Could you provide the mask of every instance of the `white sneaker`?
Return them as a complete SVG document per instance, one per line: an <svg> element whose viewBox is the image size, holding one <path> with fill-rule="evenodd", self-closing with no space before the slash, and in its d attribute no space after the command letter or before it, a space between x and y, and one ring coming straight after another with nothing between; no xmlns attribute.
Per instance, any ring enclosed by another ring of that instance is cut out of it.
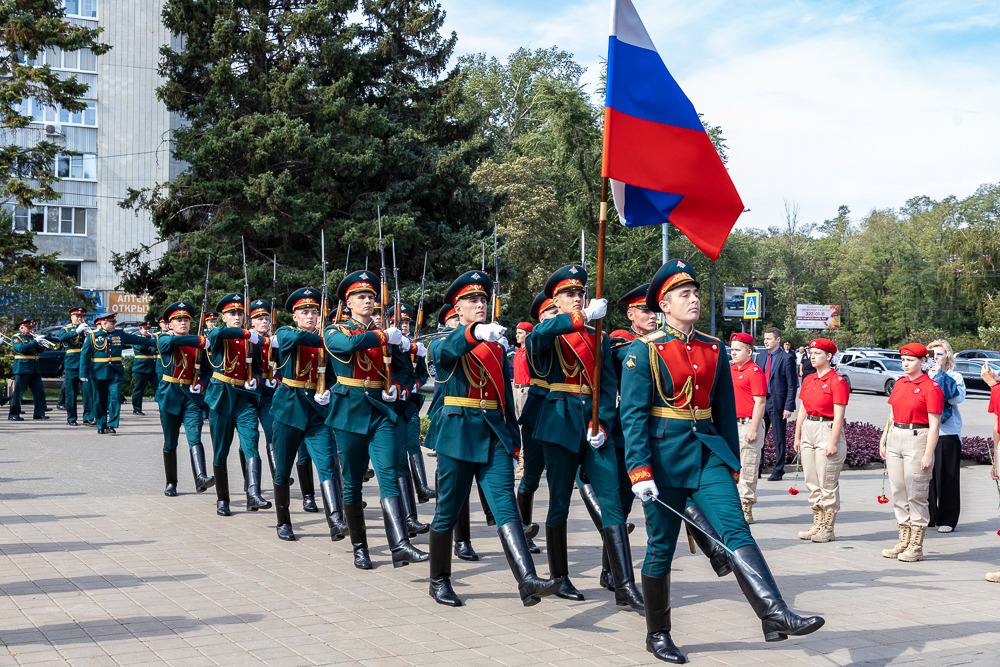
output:
<svg viewBox="0 0 1000 667"><path fill-rule="evenodd" d="M942 525L937 527L937 532L940 533L949 533L953 532L954 528L950 526Z"/></svg>

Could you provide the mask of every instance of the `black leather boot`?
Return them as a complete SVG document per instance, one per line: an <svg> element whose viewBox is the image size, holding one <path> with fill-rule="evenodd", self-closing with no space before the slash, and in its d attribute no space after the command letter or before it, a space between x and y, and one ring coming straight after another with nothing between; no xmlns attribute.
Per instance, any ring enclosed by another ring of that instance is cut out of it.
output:
<svg viewBox="0 0 1000 667"><path fill-rule="evenodd" d="M799 636L810 634L821 628L826 621L820 616L803 617L790 610L781 595L759 547L751 545L736 549L733 556L734 572L739 585L755 613L761 620L765 641L774 642L787 639L788 635Z"/></svg>
<svg viewBox="0 0 1000 667"><path fill-rule="evenodd" d="M667 662L675 664L683 664L687 663L687 658L674 643L670 635L671 624L669 598L670 580L669 575L661 577L651 577L642 575L642 589L645 600L647 633L646 640L646 649L658 659Z"/></svg>
<svg viewBox="0 0 1000 667"><path fill-rule="evenodd" d="M272 483L274 478L275 472L275 463L273 445L269 444L266 444L265 449L272 481Z"/></svg>
<svg viewBox="0 0 1000 667"><path fill-rule="evenodd" d="M404 476L402 476L397 479L400 491L400 499L402 503L405 516L405 520L408 536L412 538L419 534L424 534L430 529L428 525L420 522L417 515L417 509L414 486L412 478Z"/></svg>
<svg viewBox="0 0 1000 667"><path fill-rule="evenodd" d="M451 581L451 553L452 531L439 532L431 530L429 534L430 570L429 594L437 603L448 606L457 607L464 606L461 600L454 592Z"/></svg>
<svg viewBox="0 0 1000 667"><path fill-rule="evenodd" d="M530 554L541 554L541 549L532 541L539 531L539 524L532 522L533 500L534 493L524 493L517 491L516 498L517 505L524 527L525 536Z"/></svg>
<svg viewBox="0 0 1000 667"><path fill-rule="evenodd" d="M635 584L631 551L626 528L623 523L603 529L605 551L608 556L614 585L615 601L618 606L626 607L641 614L645 611L643 598Z"/></svg>
<svg viewBox="0 0 1000 667"><path fill-rule="evenodd" d="M454 531L454 555L460 559L468 561L478 561L479 557L471 544L470 505L468 497L464 503L458 514Z"/></svg>
<svg viewBox="0 0 1000 667"><path fill-rule="evenodd" d="M606 542L602 549L602 570L599 577L599 583L601 587L613 592L615 590L615 586L613 578L611 574L611 569Z"/></svg>
<svg viewBox="0 0 1000 667"><path fill-rule="evenodd" d="M168 497L177 497L177 458L176 449L169 452L163 451L163 459L165 479L164 495Z"/></svg>
<svg viewBox="0 0 1000 667"><path fill-rule="evenodd" d="M518 590L523 606L532 606L540 602L541 598L556 593L561 583L555 579L543 579L537 576L532 558L528 550L522 523L515 521L498 527L498 532L508 563L518 583Z"/></svg>
<svg viewBox="0 0 1000 667"><path fill-rule="evenodd" d="M555 595L563 599L578 601L584 601L584 596L573 585L568 576L567 533L566 526L556 527L546 526L546 541L550 573L553 578L559 582Z"/></svg>
<svg viewBox="0 0 1000 667"><path fill-rule="evenodd" d="M429 502L429 500L436 497L436 489L429 487L428 480L423 458L422 452L418 451L408 453L408 458L411 475L415 488L417 499L421 504Z"/></svg>
<svg viewBox="0 0 1000 667"><path fill-rule="evenodd" d="M492 512L481 486L477 482L477 489L482 507L486 520L488 526L495 526L496 524L495 518Z"/></svg>
<svg viewBox="0 0 1000 667"><path fill-rule="evenodd" d="M330 531L332 541L338 541L344 538L347 528L344 518L342 506L342 496L337 485L333 479L321 481L321 493L326 517Z"/></svg>
<svg viewBox="0 0 1000 667"><path fill-rule="evenodd" d="M268 509L272 507L271 503L260 494L262 469L262 461L258 456L247 459L245 472L246 484L246 509L249 511L256 511L260 509Z"/></svg>
<svg viewBox="0 0 1000 667"><path fill-rule="evenodd" d="M705 532L721 542L721 538L705 517L698 506L689 502L685 508L684 513L698 528L692 528L686 524L685 528L698 547L708 558L713 569L717 576L722 577L732 572L732 565L728 553L715 542L707 537Z"/></svg>
<svg viewBox="0 0 1000 667"><path fill-rule="evenodd" d="M374 471L370 466L366 471L363 476L363 482L367 482L376 476L375 475Z"/></svg>
<svg viewBox="0 0 1000 667"><path fill-rule="evenodd" d="M355 568L367 570L373 569L368 549L365 520L361 503L345 504L344 511L350 536Z"/></svg>
<svg viewBox="0 0 1000 667"><path fill-rule="evenodd" d="M217 493L217 515L222 516L231 516L228 476L228 467L224 464L221 466L213 466Z"/></svg>
<svg viewBox="0 0 1000 667"><path fill-rule="evenodd" d="M320 512L315 500L315 491L312 467L310 462L305 464L296 464L297 475L299 480L302 496L303 510L307 512Z"/></svg>
<svg viewBox="0 0 1000 667"><path fill-rule="evenodd" d="M596 493L590 483L586 483L577 487L581 497L592 521L599 532L603 530L602 512L597 497ZM602 570L599 577L600 585L608 590L614 591L614 585L606 547L602 554Z"/></svg>
<svg viewBox="0 0 1000 667"><path fill-rule="evenodd" d="M212 487L215 483L215 479L208 476L206 471L205 454L204 448L201 443L189 448L195 486L197 493L201 493Z"/></svg>
<svg viewBox="0 0 1000 667"><path fill-rule="evenodd" d="M402 500L398 496L382 498L381 503L386 532L392 556L392 562L394 567L398 568L414 562L423 562L429 559L429 555L413 546L408 539Z"/></svg>
<svg viewBox="0 0 1000 667"><path fill-rule="evenodd" d="M290 518L290 486L287 484L280 485L275 483L274 490L276 517L276 530L278 538L285 541L294 541L296 538L294 534Z"/></svg>

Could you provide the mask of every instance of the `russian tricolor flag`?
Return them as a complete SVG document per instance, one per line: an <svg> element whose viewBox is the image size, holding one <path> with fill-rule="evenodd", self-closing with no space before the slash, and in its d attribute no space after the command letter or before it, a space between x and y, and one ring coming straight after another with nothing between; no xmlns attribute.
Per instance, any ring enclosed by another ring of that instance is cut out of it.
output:
<svg viewBox="0 0 1000 667"><path fill-rule="evenodd" d="M694 107L668 71L630 0L612 0L611 33L609 43L602 176L609 178L615 204L621 219L626 226L672 223L712 260L717 260L729 234L744 206Z"/></svg>

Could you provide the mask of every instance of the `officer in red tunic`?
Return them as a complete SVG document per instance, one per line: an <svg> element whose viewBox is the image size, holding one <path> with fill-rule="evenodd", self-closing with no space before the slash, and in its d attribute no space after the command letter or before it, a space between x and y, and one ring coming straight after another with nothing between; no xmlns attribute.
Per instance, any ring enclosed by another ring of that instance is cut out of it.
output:
<svg viewBox="0 0 1000 667"><path fill-rule="evenodd" d="M743 332L731 335L731 357L733 362L730 367L734 390L740 447L740 461L741 465L738 487L744 517L748 524L753 524L752 506L758 501L756 493L760 458L764 437L763 415L766 403L767 385L764 373L753 360L753 336Z"/></svg>
<svg viewBox="0 0 1000 667"><path fill-rule="evenodd" d="M794 444L795 450L799 452L813 514L813 527L798 534L798 538L823 543L834 540L835 517L840 507L839 478L846 457L847 445L844 433L845 412L850 393L850 385L830 366L837 349L835 343L827 338L816 338L808 344L809 360L816 372L803 377L800 393L802 407L797 418Z"/></svg>

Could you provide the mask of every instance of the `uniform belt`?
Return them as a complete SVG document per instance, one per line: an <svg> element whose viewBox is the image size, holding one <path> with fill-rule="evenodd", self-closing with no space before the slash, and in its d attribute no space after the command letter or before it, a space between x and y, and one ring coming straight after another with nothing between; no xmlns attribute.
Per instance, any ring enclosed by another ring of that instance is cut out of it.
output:
<svg viewBox="0 0 1000 667"><path fill-rule="evenodd" d="M36 360L40 357L37 356L25 355L15 355L14 358L16 360Z"/></svg>
<svg viewBox="0 0 1000 667"><path fill-rule="evenodd" d="M241 378L237 379L218 372L213 372L212 378L220 381L234 386L238 386L242 387L245 383L245 378Z"/></svg>
<svg viewBox="0 0 1000 667"><path fill-rule="evenodd" d="M930 424L903 423L893 422L893 426L900 429L907 430L913 430L928 429Z"/></svg>
<svg viewBox="0 0 1000 667"><path fill-rule="evenodd" d="M825 422L831 422L835 419L832 417L828 417L817 415L807 415L806 419L810 421Z"/></svg>
<svg viewBox="0 0 1000 667"><path fill-rule="evenodd" d="M737 420L738 423L743 424L749 423L752 421L752 417L738 417Z"/></svg>
<svg viewBox="0 0 1000 667"><path fill-rule="evenodd" d="M154 359L157 357L154 355L142 355L134 354L133 357L135 359Z"/></svg>
<svg viewBox="0 0 1000 667"><path fill-rule="evenodd" d="M194 379L179 378L169 375L162 375L162 380L169 383L187 385L194 385Z"/></svg>
<svg viewBox="0 0 1000 667"><path fill-rule="evenodd" d="M282 383L286 385L294 388L309 389L316 389L316 382L311 382L295 380L287 378L282 378Z"/></svg>
<svg viewBox="0 0 1000 667"><path fill-rule="evenodd" d="M531 386L535 386L540 387L546 389L550 389L550 385L547 381L540 379L532 378L529 383Z"/></svg>
<svg viewBox="0 0 1000 667"><path fill-rule="evenodd" d="M337 376L337 383L345 386L356 387L367 389L383 389L385 386L384 380L366 379L359 379L348 377Z"/></svg>
<svg viewBox="0 0 1000 667"><path fill-rule="evenodd" d="M91 359L95 363L122 362L122 357L118 357L97 358Z"/></svg>
<svg viewBox="0 0 1000 667"><path fill-rule="evenodd" d="M486 410L494 410L499 409L499 401L494 400L469 398L450 396L444 397L444 405L449 406L454 406L468 408L474 408Z"/></svg>
<svg viewBox="0 0 1000 667"><path fill-rule="evenodd" d="M550 383L548 386L549 390L555 392L561 392L584 395L592 395L592 388L588 385L580 385L564 383Z"/></svg>
<svg viewBox="0 0 1000 667"><path fill-rule="evenodd" d="M82 348L70 348L66 350L67 355L68 354L74 353L78 353L82 352Z"/></svg>
<svg viewBox="0 0 1000 667"><path fill-rule="evenodd" d="M692 409L665 407L652 407L651 412L652 416L670 419L697 421L711 419L712 417L712 408L690 410Z"/></svg>

